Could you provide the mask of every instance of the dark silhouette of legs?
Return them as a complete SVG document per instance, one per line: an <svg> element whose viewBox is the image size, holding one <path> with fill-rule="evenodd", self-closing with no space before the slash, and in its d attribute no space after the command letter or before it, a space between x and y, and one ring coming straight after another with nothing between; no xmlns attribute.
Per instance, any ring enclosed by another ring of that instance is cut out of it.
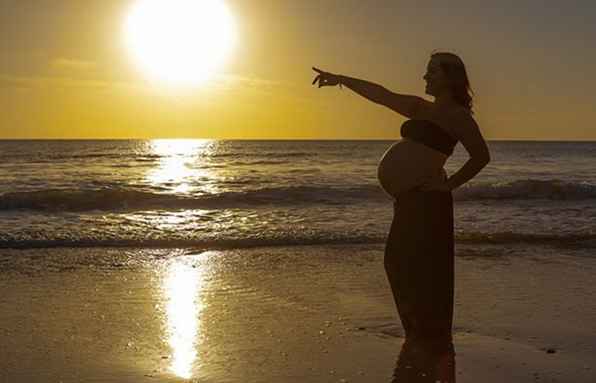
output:
<svg viewBox="0 0 596 383"><path fill-rule="evenodd" d="M406 338L396 369L396 376L403 380L394 381L411 382L402 376L408 376L416 370L422 374L414 382L435 382L441 378L441 382L453 382L455 377L454 368L454 350L452 338L454 259L453 208L452 194L448 192L432 191L424 192L413 190L400 195L394 206L394 216L386 244L384 260L385 269L400 319L405 332ZM423 380L427 377L434 377L436 380Z"/></svg>
<svg viewBox="0 0 596 383"><path fill-rule="evenodd" d="M396 363L392 378L391 383L455 383L455 354L453 344L435 344L422 341L414 341L408 340L403 343L402 348Z"/></svg>

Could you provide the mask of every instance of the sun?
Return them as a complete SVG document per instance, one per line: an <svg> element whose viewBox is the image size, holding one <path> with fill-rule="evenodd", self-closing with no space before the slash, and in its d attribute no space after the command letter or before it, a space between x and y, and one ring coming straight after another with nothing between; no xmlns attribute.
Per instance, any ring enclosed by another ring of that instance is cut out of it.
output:
<svg viewBox="0 0 596 383"><path fill-rule="evenodd" d="M150 79L172 85L199 85L209 79L224 63L235 45L235 23L223 0L137 0L129 12L125 25L125 34L126 44L136 63Z"/></svg>

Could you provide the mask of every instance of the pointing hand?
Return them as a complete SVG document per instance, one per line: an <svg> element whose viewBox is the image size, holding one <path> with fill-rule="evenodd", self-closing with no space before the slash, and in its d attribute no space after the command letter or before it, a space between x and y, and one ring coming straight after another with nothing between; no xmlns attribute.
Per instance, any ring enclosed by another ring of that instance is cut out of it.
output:
<svg viewBox="0 0 596 383"><path fill-rule="evenodd" d="M311 68L318 73L312 83L313 86L318 80L318 87L329 86L334 86L339 84L341 88L340 78L338 75L323 71L315 67Z"/></svg>

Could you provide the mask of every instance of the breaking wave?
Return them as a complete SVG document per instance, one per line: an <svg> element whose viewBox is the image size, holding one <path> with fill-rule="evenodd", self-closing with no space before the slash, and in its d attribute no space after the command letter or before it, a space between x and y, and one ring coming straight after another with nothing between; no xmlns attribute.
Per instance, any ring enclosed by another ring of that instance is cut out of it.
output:
<svg viewBox="0 0 596 383"><path fill-rule="evenodd" d="M77 238L75 234L69 238L16 238L4 235L0 240L0 248L22 249L67 247L71 248L112 247L135 248L193 248L216 249L287 246L326 245L380 244L385 243L385 235L366 234L313 232L301 235L282 233L273 234L269 236L242 238L171 238L101 238L101 236L92 238ZM576 248L596 248L596 234L592 233L554 234L538 234L509 232L491 233L475 233L456 233L456 242L464 244L492 244L507 245L522 244L571 247Z"/></svg>
<svg viewBox="0 0 596 383"><path fill-rule="evenodd" d="M361 202L389 202L389 197L375 184L362 184L349 187L295 186L271 187L252 190L222 192L218 194L186 195L167 194L120 188L110 188L87 190L64 190L60 189L5 193L0 196L0 211L23 209L47 211L133 210L156 209L170 210L175 209L195 208L212 209L243 207L247 208L268 205L326 204L339 205ZM596 199L596 185L585 182L566 182L558 180L519 180L511 182L496 184L464 186L454 191L454 199L461 201L500 200L527 200L536 199L559 200L575 200Z"/></svg>
<svg viewBox="0 0 596 383"><path fill-rule="evenodd" d="M458 200L500 200L517 199L521 200L532 199L571 200L596 199L596 185L586 182L567 182L555 179L549 180L542 180L524 179L503 183L483 185L475 185L468 187L463 187L454 191L454 197Z"/></svg>

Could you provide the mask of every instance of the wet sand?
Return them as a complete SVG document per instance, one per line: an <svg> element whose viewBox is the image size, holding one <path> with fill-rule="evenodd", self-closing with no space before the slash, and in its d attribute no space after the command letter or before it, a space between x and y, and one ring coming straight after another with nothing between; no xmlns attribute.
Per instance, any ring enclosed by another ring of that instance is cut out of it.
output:
<svg viewBox="0 0 596 383"><path fill-rule="evenodd" d="M0 381L5 382L328 382L390 382L404 337L383 269L383 245L342 246L268 247L226 251L119 249L0 250ZM572 249L532 247L500 248L457 246L454 337L457 382L596 382L596 307L591 303L596 290L596 260L576 255Z"/></svg>

